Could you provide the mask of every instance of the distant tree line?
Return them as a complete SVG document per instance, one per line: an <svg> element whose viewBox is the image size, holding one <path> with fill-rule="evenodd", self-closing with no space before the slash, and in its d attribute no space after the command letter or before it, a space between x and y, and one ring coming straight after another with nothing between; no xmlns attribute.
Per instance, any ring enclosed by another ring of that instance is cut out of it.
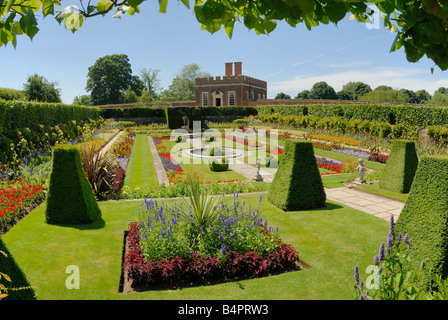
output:
<svg viewBox="0 0 448 320"><path fill-rule="evenodd" d="M374 102L385 102L402 103L423 104L448 105L448 88L441 87L431 96L426 90L422 89L415 92L408 89L395 89L389 86L381 85L372 90L368 84L361 82L347 82L339 92L335 91L333 87L329 85L323 80L314 84L310 90L303 90L296 95L294 99L321 99L344 100L354 100ZM275 97L275 99L290 99L292 97L280 91Z"/></svg>
<svg viewBox="0 0 448 320"><path fill-rule="evenodd" d="M23 90L19 90L4 88L0 88L0 99L7 100L37 101L38 102L61 102L61 91L58 87L58 82L51 82L43 76L36 74L28 76L26 81L23 85Z"/></svg>
<svg viewBox="0 0 448 320"><path fill-rule="evenodd" d="M74 97L73 104L90 106L97 105L128 103L145 103L155 101L179 101L195 99L195 78L210 76L208 72L203 72L198 65L194 63L185 65L178 70L167 89L162 89L160 84L159 69L143 68L137 75L133 74L131 64L127 55L121 54L112 54L100 58L88 69L86 91L90 93ZM61 90L56 82L51 82L41 75L35 74L28 77L23 86L23 90L0 88L0 99L9 100L25 100L43 102L61 102Z"/></svg>
<svg viewBox="0 0 448 320"><path fill-rule="evenodd" d="M172 80L171 84L168 88L163 90L160 85L159 69L145 68L141 69L139 75L133 75L131 65L128 56L123 54L115 54L99 58L89 69L87 76L87 82L86 91L90 92L90 95L84 95L76 97L72 103L88 105L98 105L128 103L145 103L155 101L195 100L195 78L209 76L209 73L201 71L199 65L195 64L188 64L179 69Z"/></svg>

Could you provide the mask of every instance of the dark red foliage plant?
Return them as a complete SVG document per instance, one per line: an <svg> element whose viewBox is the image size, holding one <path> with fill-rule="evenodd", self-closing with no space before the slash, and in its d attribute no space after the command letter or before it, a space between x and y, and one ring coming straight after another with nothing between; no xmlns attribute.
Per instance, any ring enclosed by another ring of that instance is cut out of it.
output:
<svg viewBox="0 0 448 320"><path fill-rule="evenodd" d="M265 276L276 273L300 269L299 253L290 245L279 242L279 246L276 251L263 256L253 251L243 254L233 251L228 251L222 260L218 257L203 258L197 254L191 254L186 258L178 257L167 259L145 261L144 257L139 244L139 236L137 222L129 225L130 229L127 236L127 242L123 265L124 274L127 275L127 281L131 281L133 287L149 289L158 287L174 288L192 285L197 285L235 280L245 278L252 278Z"/></svg>

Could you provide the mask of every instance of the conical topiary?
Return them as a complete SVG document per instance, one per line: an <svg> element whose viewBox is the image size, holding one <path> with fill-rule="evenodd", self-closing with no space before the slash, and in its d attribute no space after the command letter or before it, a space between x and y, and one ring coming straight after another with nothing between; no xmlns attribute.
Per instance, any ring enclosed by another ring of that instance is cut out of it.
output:
<svg viewBox="0 0 448 320"><path fill-rule="evenodd" d="M448 275L448 157L444 156L429 156L422 159L419 164L415 176L408 198L402 211L395 225L395 235L402 231L402 237L407 233L412 240L412 250L410 250L411 261L415 268L418 268L424 259L430 258L435 272L443 274L444 276Z"/></svg>
<svg viewBox="0 0 448 320"><path fill-rule="evenodd" d="M86 177L82 164L78 147L71 145L58 145L53 148L52 155L53 160L47 197L46 220L48 224L84 224L93 222L101 217L101 213L93 193L92 187Z"/></svg>
<svg viewBox="0 0 448 320"><path fill-rule="evenodd" d="M384 189L401 193L408 193L412 184L416 170L417 170L418 160L414 141L400 140L394 140L391 151L383 171L379 183L379 187Z"/></svg>
<svg viewBox="0 0 448 320"><path fill-rule="evenodd" d="M270 188L268 196L268 201L283 210L288 211L311 209L325 207L326 196L314 153L312 142L308 141L298 141L288 140L285 145L284 152L282 156L276 173Z"/></svg>

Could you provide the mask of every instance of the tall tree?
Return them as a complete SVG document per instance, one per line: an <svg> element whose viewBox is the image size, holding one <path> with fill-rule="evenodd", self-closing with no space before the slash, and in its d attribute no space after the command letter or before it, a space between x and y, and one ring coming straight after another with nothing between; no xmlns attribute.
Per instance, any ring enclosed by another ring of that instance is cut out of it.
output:
<svg viewBox="0 0 448 320"><path fill-rule="evenodd" d="M160 70L158 69L154 69L148 68L150 69L143 68L140 73L140 77L144 84L144 91L146 91L149 99L153 100L156 99L160 90L160 80L158 77Z"/></svg>
<svg viewBox="0 0 448 320"><path fill-rule="evenodd" d="M275 99L291 99L291 96L286 94L282 92L278 93L275 97Z"/></svg>
<svg viewBox="0 0 448 320"><path fill-rule="evenodd" d="M432 98L429 102L431 104L447 106L448 104L448 88L443 87L439 87L434 93L433 97Z"/></svg>
<svg viewBox="0 0 448 320"><path fill-rule="evenodd" d="M348 100L358 100L358 97L368 93L368 92L372 91L371 87L369 85L359 81L355 82L349 82L343 86L342 90L343 90L349 94L351 98L351 99Z"/></svg>
<svg viewBox="0 0 448 320"><path fill-rule="evenodd" d="M304 90L300 92L299 92L295 98L296 99L310 99L310 91L308 90Z"/></svg>
<svg viewBox="0 0 448 320"><path fill-rule="evenodd" d="M337 99L337 96L335 91L334 88L329 85L324 81L321 81L314 84L310 92L310 98L313 99Z"/></svg>
<svg viewBox="0 0 448 320"><path fill-rule="evenodd" d="M169 87L165 96L169 100L195 100L195 78L207 77L211 75L207 72L202 72L198 64L192 63L194 64L188 64L179 69L172 81L171 85Z"/></svg>
<svg viewBox="0 0 448 320"><path fill-rule="evenodd" d="M27 99L32 101L47 102L61 102L60 94L60 90L61 89L57 88L58 83L49 81L43 76L36 74L32 74L34 75L28 76L27 80L24 84L24 88L23 91Z"/></svg>
<svg viewBox="0 0 448 320"><path fill-rule="evenodd" d="M122 93L129 87L132 85L133 81L132 71L128 56L123 54L106 55L98 59L93 66L89 67L86 90L91 92L91 98L94 105L112 104L116 104L121 102Z"/></svg>

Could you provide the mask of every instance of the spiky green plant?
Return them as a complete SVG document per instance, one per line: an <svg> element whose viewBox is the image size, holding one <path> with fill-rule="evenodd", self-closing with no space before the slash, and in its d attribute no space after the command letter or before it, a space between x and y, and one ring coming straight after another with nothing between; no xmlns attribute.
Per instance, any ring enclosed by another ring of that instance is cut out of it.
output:
<svg viewBox="0 0 448 320"><path fill-rule="evenodd" d="M184 198L183 199L185 206L181 206L180 213L180 218L191 225L192 229L198 234L192 244L194 246L198 244L200 240L202 232L206 230L208 226L214 223L222 210L223 206L223 199L220 200L218 197L210 195L207 188L201 188L200 182L196 179L190 177L190 181L189 188L190 188L189 201Z"/></svg>

